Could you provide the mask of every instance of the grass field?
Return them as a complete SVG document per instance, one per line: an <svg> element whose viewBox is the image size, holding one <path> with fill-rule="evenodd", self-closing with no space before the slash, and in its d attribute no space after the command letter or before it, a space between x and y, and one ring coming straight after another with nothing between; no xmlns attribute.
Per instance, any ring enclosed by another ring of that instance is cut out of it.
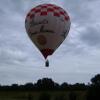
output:
<svg viewBox="0 0 100 100"><path fill-rule="evenodd" d="M70 100L71 98L70 99L70 94L73 94L74 92L75 97L73 98L77 98L73 100L86 100L86 96L87 92L85 91L73 91L75 92L67 91L0 91L0 100L46 100L46 98L49 100Z"/></svg>

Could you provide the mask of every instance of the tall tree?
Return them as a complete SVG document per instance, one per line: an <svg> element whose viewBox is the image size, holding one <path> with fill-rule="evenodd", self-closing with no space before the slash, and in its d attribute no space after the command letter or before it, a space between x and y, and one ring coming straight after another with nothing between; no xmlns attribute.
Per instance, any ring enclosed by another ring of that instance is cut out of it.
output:
<svg viewBox="0 0 100 100"><path fill-rule="evenodd" d="M92 84L95 85L100 86L100 74L98 74L94 76L91 80Z"/></svg>

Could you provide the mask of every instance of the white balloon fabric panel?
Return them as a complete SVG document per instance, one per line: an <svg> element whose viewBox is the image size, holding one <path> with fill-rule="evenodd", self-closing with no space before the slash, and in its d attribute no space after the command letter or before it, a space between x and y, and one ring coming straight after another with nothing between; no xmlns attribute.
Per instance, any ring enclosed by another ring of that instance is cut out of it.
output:
<svg viewBox="0 0 100 100"><path fill-rule="evenodd" d="M66 37L69 31L70 27L70 19L67 13L61 8L55 5L51 4L44 4L40 5L32 9L28 14L26 18L25 23L26 30L28 34L31 39L39 49L40 50L48 48L55 50L63 41Z"/></svg>

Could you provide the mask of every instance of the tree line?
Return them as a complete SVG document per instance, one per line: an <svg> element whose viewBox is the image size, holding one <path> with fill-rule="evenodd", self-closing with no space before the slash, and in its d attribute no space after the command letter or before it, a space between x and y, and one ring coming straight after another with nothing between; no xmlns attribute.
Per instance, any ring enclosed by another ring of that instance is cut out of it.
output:
<svg viewBox="0 0 100 100"><path fill-rule="evenodd" d="M7 85L0 85L0 90L33 90L31 91L36 90L86 90L92 88L96 88L100 89L100 74L95 75L91 80L91 83L87 85L86 85L83 83L78 83L71 85L73 84L69 84L66 82L62 83L61 85L55 82L51 79L50 78L46 78L40 79L35 83L34 84L30 82L31 83L27 83L23 85L13 84L11 86Z"/></svg>
<svg viewBox="0 0 100 100"><path fill-rule="evenodd" d="M83 83L77 83L72 85L67 83L67 82L62 83L61 85L53 81L52 79L48 78L42 78L44 79L39 79L36 84L35 82L34 84L30 82L31 83L27 83L23 85L15 84L10 85L12 86L6 85L0 85L0 90L7 90L5 91L10 90L30 90L28 91L32 90L32 91L36 90L34 91L39 90L85 90L89 87Z"/></svg>

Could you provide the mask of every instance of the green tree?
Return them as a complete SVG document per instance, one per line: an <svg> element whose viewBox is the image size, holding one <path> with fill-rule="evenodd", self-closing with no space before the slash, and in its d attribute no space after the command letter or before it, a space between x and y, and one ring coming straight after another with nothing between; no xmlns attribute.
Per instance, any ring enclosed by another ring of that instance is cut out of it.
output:
<svg viewBox="0 0 100 100"><path fill-rule="evenodd" d="M95 75L91 80L92 84L93 85L100 86L100 74Z"/></svg>
<svg viewBox="0 0 100 100"><path fill-rule="evenodd" d="M91 80L92 83L89 89L87 97L87 100L100 100L100 74L98 74L94 76Z"/></svg>

